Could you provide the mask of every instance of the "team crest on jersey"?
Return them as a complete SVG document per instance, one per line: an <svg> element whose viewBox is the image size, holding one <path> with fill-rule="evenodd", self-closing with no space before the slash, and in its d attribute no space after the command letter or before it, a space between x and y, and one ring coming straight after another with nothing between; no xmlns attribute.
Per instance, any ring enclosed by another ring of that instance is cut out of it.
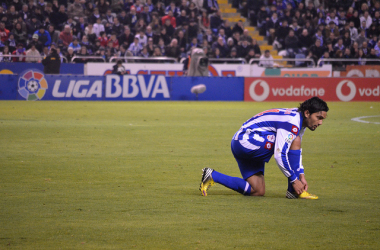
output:
<svg viewBox="0 0 380 250"><path fill-rule="evenodd" d="M267 139L269 142L274 142L275 140L275 136L273 135L269 135L268 134Z"/></svg>
<svg viewBox="0 0 380 250"><path fill-rule="evenodd" d="M291 130L292 134L293 132L296 136L298 132L298 128L297 127L293 125Z"/></svg>
<svg viewBox="0 0 380 250"><path fill-rule="evenodd" d="M267 150L271 150L273 147L273 143L269 142L266 142L265 147Z"/></svg>

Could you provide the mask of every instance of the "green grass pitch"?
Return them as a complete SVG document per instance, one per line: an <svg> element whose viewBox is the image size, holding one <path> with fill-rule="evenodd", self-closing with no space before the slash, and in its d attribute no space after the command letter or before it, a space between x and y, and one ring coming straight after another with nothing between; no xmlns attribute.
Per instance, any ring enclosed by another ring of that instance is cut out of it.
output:
<svg viewBox="0 0 380 250"><path fill-rule="evenodd" d="M380 117L367 118L371 123L362 123L351 121L354 117L380 115L380 103L329 103L330 110L324 124L314 132L306 131L303 141L303 161L310 192L318 195L320 200L289 200L285 198L286 180L272 158L266 168L266 196L260 198L246 197L218 185L211 188L207 197L202 197L198 191L202 167L211 167L228 175L241 176L230 150L230 141L233 135L246 120L257 113L270 108L295 107L298 103L190 102L50 102L2 101L0 108L0 249L267 249L380 249L380 123Z"/></svg>

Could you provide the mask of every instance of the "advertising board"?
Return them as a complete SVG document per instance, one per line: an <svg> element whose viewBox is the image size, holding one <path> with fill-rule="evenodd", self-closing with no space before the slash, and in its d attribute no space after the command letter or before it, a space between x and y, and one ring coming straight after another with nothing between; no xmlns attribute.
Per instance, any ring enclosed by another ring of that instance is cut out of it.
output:
<svg viewBox="0 0 380 250"><path fill-rule="evenodd" d="M244 101L255 101L259 102L264 101L303 101L313 96L317 96L327 101L380 101L380 82L375 78L308 78L306 82L304 78L245 78L244 97Z"/></svg>
<svg viewBox="0 0 380 250"><path fill-rule="evenodd" d="M26 100L30 101L43 100L85 100L98 101L105 100L109 101L146 100L196 100L243 101L244 78L234 77L236 78L218 77L211 78L207 77L167 77L163 75L126 75L122 76L113 74L109 74L105 76L57 75L46 75L37 70L28 70L18 75L0 75L0 100ZM191 92L191 89L198 85L204 85L204 92L197 94Z"/></svg>

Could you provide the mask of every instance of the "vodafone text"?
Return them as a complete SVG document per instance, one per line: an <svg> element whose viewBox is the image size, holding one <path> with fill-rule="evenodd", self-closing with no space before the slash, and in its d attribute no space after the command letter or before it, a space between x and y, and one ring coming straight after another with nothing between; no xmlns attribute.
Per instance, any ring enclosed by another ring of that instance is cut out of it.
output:
<svg viewBox="0 0 380 250"><path fill-rule="evenodd" d="M145 81L146 78L142 75L134 76L136 75L126 75L122 76L116 75L107 75L105 78L105 98L124 98L129 99L137 97L141 93L142 98L156 98L157 95L161 95L165 98L170 98L169 90L165 76L159 75L151 75L148 81ZM94 96L101 99L103 95L103 81L101 80L92 81L88 80L70 80L68 86L61 86L61 80L56 80L53 88L52 95L57 98L69 98L73 97L78 98L90 98Z"/></svg>
<svg viewBox="0 0 380 250"><path fill-rule="evenodd" d="M320 89L314 88L305 88L303 84L300 88L296 88L292 85L288 88L272 88L272 92L274 96L320 96L324 96L325 92L324 88L318 88Z"/></svg>

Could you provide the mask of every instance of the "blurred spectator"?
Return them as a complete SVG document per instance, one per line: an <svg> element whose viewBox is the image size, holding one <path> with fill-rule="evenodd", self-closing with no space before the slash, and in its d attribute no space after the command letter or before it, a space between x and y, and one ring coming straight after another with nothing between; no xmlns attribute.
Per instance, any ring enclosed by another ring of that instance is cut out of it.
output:
<svg viewBox="0 0 380 250"><path fill-rule="evenodd" d="M97 38L98 37L99 37L101 32L105 32L105 28L103 24L101 23L101 19L99 18L97 18L96 22L93 26L93 31Z"/></svg>
<svg viewBox="0 0 380 250"><path fill-rule="evenodd" d="M203 8L205 8L209 14L217 12L219 10L219 6L217 0L204 0L203 3Z"/></svg>
<svg viewBox="0 0 380 250"><path fill-rule="evenodd" d="M177 39L172 39L172 40L169 46L166 47L165 52L167 57L169 57L176 58L178 61L180 54L181 56L180 46L179 48Z"/></svg>
<svg viewBox="0 0 380 250"><path fill-rule="evenodd" d="M206 30L210 28L210 20L207 14L207 12L203 11L200 18L199 19L199 27L201 28L202 32L206 32ZM178 20L177 21L178 23Z"/></svg>
<svg viewBox="0 0 380 250"><path fill-rule="evenodd" d="M17 45L17 49L11 53L13 54L11 55L15 55L19 57L13 57L12 60L14 62L25 62L25 54L26 56L24 45L20 43L20 44Z"/></svg>
<svg viewBox="0 0 380 250"><path fill-rule="evenodd" d="M160 47L156 46L154 49L153 55L151 56L155 57L159 57L163 56L161 51Z"/></svg>
<svg viewBox="0 0 380 250"><path fill-rule="evenodd" d="M328 26L326 26L325 31L325 37L329 37L331 32L332 33L336 36L334 37L339 37L340 35L339 30L337 26L334 21L330 21Z"/></svg>
<svg viewBox="0 0 380 250"><path fill-rule="evenodd" d="M249 34L249 30L248 29L244 29L243 32L243 33L240 37L240 41L244 39L245 39L249 42L247 43L250 43L252 44L253 39L252 38Z"/></svg>
<svg viewBox="0 0 380 250"><path fill-rule="evenodd" d="M339 50L343 51L345 50L345 46L343 44L343 39L341 38L339 38L337 42L334 46L334 50L336 51Z"/></svg>
<svg viewBox="0 0 380 250"><path fill-rule="evenodd" d="M238 32L241 36L243 34L244 30L244 26L242 21L240 19L234 26L232 29L232 33Z"/></svg>
<svg viewBox="0 0 380 250"><path fill-rule="evenodd" d="M153 43L153 38L148 38L148 42L147 49L150 56L152 56L154 52L154 47L155 47Z"/></svg>
<svg viewBox="0 0 380 250"><path fill-rule="evenodd" d="M134 55L132 56L137 56L138 54L142 49L142 47L139 41L139 39L140 38L136 37L134 38L134 42L129 46L128 51L129 51Z"/></svg>
<svg viewBox="0 0 380 250"><path fill-rule="evenodd" d="M237 50L234 46L230 51L229 56L228 54L227 58L231 58L234 59L238 58L237 51Z"/></svg>
<svg viewBox="0 0 380 250"><path fill-rule="evenodd" d="M5 24L4 22L0 22L0 38L2 43L5 43L8 39L9 34L10 32L9 30L5 28Z"/></svg>
<svg viewBox="0 0 380 250"><path fill-rule="evenodd" d="M372 23L372 19L371 16L370 16L368 11L365 11L363 15L363 16L360 17L360 21L361 23L365 22L366 26L365 26L368 30L369 28L370 27Z"/></svg>
<svg viewBox="0 0 380 250"><path fill-rule="evenodd" d="M66 55L65 55L69 63L70 62L71 62L73 57L75 56L74 51L75 50L71 47L70 46L67 50L67 51Z"/></svg>
<svg viewBox="0 0 380 250"><path fill-rule="evenodd" d="M256 39L252 39L252 41L251 45L255 51L255 55L256 57L260 57L261 55L261 50L258 44L257 45L257 41Z"/></svg>
<svg viewBox="0 0 380 250"><path fill-rule="evenodd" d="M223 21L221 17L221 11L219 10L213 14L210 18L210 27L212 31L216 34L220 25L224 22Z"/></svg>
<svg viewBox="0 0 380 250"><path fill-rule="evenodd" d="M170 9L167 14L166 16L162 17L161 21L162 23L162 25L164 25L166 20L168 19L169 20L171 25L175 28L176 26L176 19L173 15L173 11Z"/></svg>
<svg viewBox="0 0 380 250"><path fill-rule="evenodd" d="M219 28L219 29L223 29L224 31L224 35L225 33L226 37L231 37L233 33L232 34L232 29L228 20L229 19L226 19Z"/></svg>
<svg viewBox="0 0 380 250"><path fill-rule="evenodd" d="M195 20L194 19L190 19L190 24L188 28L188 39L190 40L194 38L195 37L196 39L199 32L199 28Z"/></svg>
<svg viewBox="0 0 380 250"><path fill-rule="evenodd" d="M81 45L80 45L77 37L73 36L72 42L70 43L68 47L71 48L69 47L73 48L74 52L74 53L78 53L81 49Z"/></svg>
<svg viewBox="0 0 380 250"><path fill-rule="evenodd" d="M242 57L244 58L247 54L248 56L248 54L251 49L255 50L254 49L248 42L247 39L243 39L239 44L238 42L237 49L237 53L238 57Z"/></svg>
<svg viewBox="0 0 380 250"><path fill-rule="evenodd" d="M206 40L210 46L211 44L212 46L213 42L215 42L215 36L213 35L211 30L209 29L207 29L204 36L203 35L203 40Z"/></svg>
<svg viewBox="0 0 380 250"><path fill-rule="evenodd" d="M174 17L178 17L180 14L180 10L177 6L176 8L176 4L174 2L170 2L170 4L166 7L165 11L165 15L166 13L168 16L169 12L170 11L171 11Z"/></svg>
<svg viewBox="0 0 380 250"><path fill-rule="evenodd" d="M68 47L71 42L72 42L73 38L72 34L71 33L71 29L69 25L65 25L64 29L60 34L59 39L62 40L64 46Z"/></svg>
<svg viewBox="0 0 380 250"><path fill-rule="evenodd" d="M122 44L129 48L130 44L132 44L134 40L134 36L131 32L130 28L127 26L125 26L124 29L124 33L118 38L120 46Z"/></svg>
<svg viewBox="0 0 380 250"><path fill-rule="evenodd" d="M67 10L68 17L75 19L74 18L84 17L84 10L82 4L81 5L80 0L73 0L75 1L71 4L69 6Z"/></svg>
<svg viewBox="0 0 380 250"><path fill-rule="evenodd" d="M33 33L38 35L38 40L43 44L46 46L50 45L51 43L51 38L49 33L45 31L44 25L43 27L42 25L38 28L40 29L36 31Z"/></svg>
<svg viewBox="0 0 380 250"><path fill-rule="evenodd" d="M26 57L25 61L28 62L41 62L41 58L42 60L40 53L36 48L35 44L33 43L32 43L29 50L26 51Z"/></svg>
<svg viewBox="0 0 380 250"><path fill-rule="evenodd" d="M103 17L104 17L108 9L109 5L108 1L104 0L100 0L96 2L96 7L98 8L99 12L99 14Z"/></svg>
<svg viewBox="0 0 380 250"><path fill-rule="evenodd" d="M145 5L144 8L143 12L140 15L140 17L144 20L146 24L148 24L152 22L152 18L151 14L149 10L149 6L147 5Z"/></svg>
<svg viewBox="0 0 380 250"><path fill-rule="evenodd" d="M2 53L1 51L0 54L0 62L10 62L14 61L11 59L13 58L9 56L13 54L9 51L9 50L8 46L4 46L3 49Z"/></svg>
<svg viewBox="0 0 380 250"><path fill-rule="evenodd" d="M331 57L329 52L327 51L326 50L320 59L329 59ZM322 60L319 64L318 66L320 66L320 67L324 65L325 64L331 64L331 63L330 61L326 61Z"/></svg>
<svg viewBox="0 0 380 250"><path fill-rule="evenodd" d="M298 45L299 41L297 37L294 33L294 30L290 30L289 33L285 39L285 48L287 52L288 56L292 57L293 58L298 51Z"/></svg>
<svg viewBox="0 0 380 250"><path fill-rule="evenodd" d="M178 42L178 45L182 53L186 52L187 42L185 36L184 38L184 33L181 29L178 33L178 36L176 38Z"/></svg>
<svg viewBox="0 0 380 250"><path fill-rule="evenodd" d="M26 44L27 40L27 35L26 31L22 29L22 24L18 22L17 22L14 29L13 28L12 32L14 35L15 39L17 43L21 43Z"/></svg>
<svg viewBox="0 0 380 250"><path fill-rule="evenodd" d="M48 33L51 38L51 42L54 43L56 43L57 45L59 38L60 32L56 30L55 29L53 24L50 24L48 28Z"/></svg>
<svg viewBox="0 0 380 250"><path fill-rule="evenodd" d="M363 50L359 49L359 50L356 56L355 57L357 60L358 58L357 64L360 65L365 65L366 63L366 59L365 61L366 56L363 52Z"/></svg>
<svg viewBox="0 0 380 250"><path fill-rule="evenodd" d="M28 5L27 4L23 4L22 8L23 9L19 11L19 16L21 16L24 21L28 20L29 16L30 18L30 13L28 7Z"/></svg>
<svg viewBox="0 0 380 250"><path fill-rule="evenodd" d="M44 58L48 56L49 54L49 48L46 46L42 48L42 51L41 56Z"/></svg>
<svg viewBox="0 0 380 250"><path fill-rule="evenodd" d="M307 29L303 29L303 30L300 36L299 37L299 48L300 48L305 51L312 46L313 42L313 41L309 34Z"/></svg>
<svg viewBox="0 0 380 250"><path fill-rule="evenodd" d="M89 56L89 54L87 50L87 47L83 45L79 47L81 48L80 49L78 53L76 54L82 58L79 58L75 59L75 62L80 63L85 63L89 61L90 61L90 59L85 57Z"/></svg>
<svg viewBox="0 0 380 250"><path fill-rule="evenodd" d="M60 4L59 11L54 13L51 17L51 22L58 28L56 29L61 29L63 28L63 24L68 20L68 16L66 12L65 6Z"/></svg>
<svg viewBox="0 0 380 250"><path fill-rule="evenodd" d="M251 48L248 53L245 57L246 62L249 63L251 59L256 59L256 57L255 52L253 48Z"/></svg>
<svg viewBox="0 0 380 250"><path fill-rule="evenodd" d="M376 55L376 50L373 48L371 48L370 51L369 56L368 54L367 59L373 59L371 60L378 59L380 58ZM375 65L380 63L377 61L367 61L366 64L369 65Z"/></svg>
<svg viewBox="0 0 380 250"><path fill-rule="evenodd" d="M7 45L12 52L16 49L17 46L16 45L17 43L14 37L13 33L9 33L9 37L5 44L6 45Z"/></svg>
<svg viewBox="0 0 380 250"><path fill-rule="evenodd" d="M316 63L320 57L323 55L324 51L324 49L321 45L321 40L317 39L316 38L314 45L313 44L310 48L310 52L311 51L314 57L315 61Z"/></svg>
<svg viewBox="0 0 380 250"><path fill-rule="evenodd" d="M215 52L216 49L218 49L220 53L220 57L226 57L228 53L228 49L225 43L224 42L223 38L219 36L216 42L213 43L212 48Z"/></svg>
<svg viewBox="0 0 380 250"><path fill-rule="evenodd" d="M136 8L135 7L131 7L130 11L127 16L128 24L129 24L131 29L134 29L136 24L138 20L138 16L136 12Z"/></svg>
<svg viewBox="0 0 380 250"><path fill-rule="evenodd" d="M266 50L264 54L260 57L259 65L265 67L273 67L274 65L274 63L272 55L271 55L269 50Z"/></svg>
<svg viewBox="0 0 380 250"><path fill-rule="evenodd" d="M362 28L359 32L359 34L355 41L358 43L359 47L361 47L363 42L367 41L366 35L365 34L365 30L363 29Z"/></svg>

